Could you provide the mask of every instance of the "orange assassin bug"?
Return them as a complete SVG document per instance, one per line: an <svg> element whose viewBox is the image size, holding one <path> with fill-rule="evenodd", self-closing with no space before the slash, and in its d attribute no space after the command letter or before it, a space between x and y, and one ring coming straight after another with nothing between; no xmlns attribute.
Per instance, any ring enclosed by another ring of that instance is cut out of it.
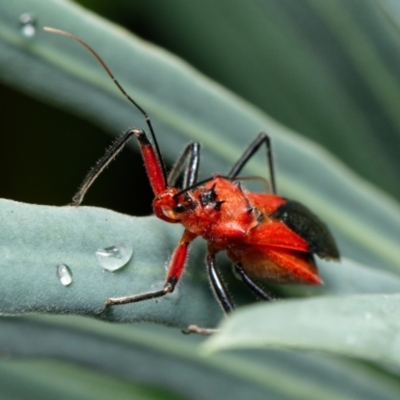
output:
<svg viewBox="0 0 400 400"><path fill-rule="evenodd" d="M159 290L107 299L103 311L112 306L138 302L161 297L173 292L184 270L191 241L200 236L206 240L208 247L206 260L208 275L213 291L223 310L229 314L235 307L216 268L215 257L218 252L225 251L245 284L262 300L272 300L271 296L264 291L254 279L285 283L322 284L314 259L314 254L324 259L339 260L339 253L336 244L326 225L301 203L284 198L276 194L276 188L270 138L266 133L260 133L233 166L225 177L217 174L198 183L197 178L199 166L200 144L195 142L189 143L168 175L165 169L160 151L150 118L141 106L126 93L104 62L92 48L80 39L65 31L46 27L45 30L72 38L81 44L94 55L123 94L143 114L149 132L139 129L129 129L121 136L91 170L73 199L72 205L79 206L88 189L102 171L117 155L132 136L138 140L150 184L154 193L153 207L155 215L166 222L183 224L184 230L181 239L172 255L167 272L164 286ZM261 146L265 146L271 193L257 193L248 191L243 187L238 176L242 169ZM177 183L183 172L182 186L177 188Z"/></svg>

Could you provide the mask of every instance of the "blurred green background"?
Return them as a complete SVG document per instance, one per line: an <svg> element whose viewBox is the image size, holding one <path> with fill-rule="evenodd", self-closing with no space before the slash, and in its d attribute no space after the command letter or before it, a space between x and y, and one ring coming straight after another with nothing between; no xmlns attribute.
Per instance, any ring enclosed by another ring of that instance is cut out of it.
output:
<svg viewBox="0 0 400 400"><path fill-rule="evenodd" d="M269 0L246 2L222 0L217 2L174 0L166 2L162 0L121 0L110 2L91 0L80 0L81 4L129 29L149 41L172 51L206 74L297 132L322 144L359 174L396 198L400 198L399 172L400 142L400 114L397 109L400 102L400 53L396 1L342 0L322 2L318 0ZM89 169L111 141L106 135L99 135L97 128L81 119L51 108L2 86L1 95L4 100L1 123L2 135L1 155L2 169L8 173L1 175L0 193L1 197L42 204L62 205L67 203ZM127 152L123 153L88 194L86 204L97 205L136 215L150 214L151 195L140 157ZM250 139L257 132L248 132Z"/></svg>

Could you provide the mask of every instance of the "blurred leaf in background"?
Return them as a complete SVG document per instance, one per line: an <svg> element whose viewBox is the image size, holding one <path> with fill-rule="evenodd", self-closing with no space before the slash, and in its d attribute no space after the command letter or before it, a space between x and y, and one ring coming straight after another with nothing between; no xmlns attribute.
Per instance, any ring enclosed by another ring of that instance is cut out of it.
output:
<svg viewBox="0 0 400 400"><path fill-rule="evenodd" d="M399 132L400 118L397 106L400 102L400 51L397 1L339 0L322 2L318 0L261 0L248 2L224 0L213 2L175 0L171 2L158 1L120 1L111 6L95 0L80 0L81 3L121 23L141 36L178 54L207 75L229 88L287 126L327 147L354 170L400 200L399 174L400 142ZM250 138L255 133L247 132Z"/></svg>

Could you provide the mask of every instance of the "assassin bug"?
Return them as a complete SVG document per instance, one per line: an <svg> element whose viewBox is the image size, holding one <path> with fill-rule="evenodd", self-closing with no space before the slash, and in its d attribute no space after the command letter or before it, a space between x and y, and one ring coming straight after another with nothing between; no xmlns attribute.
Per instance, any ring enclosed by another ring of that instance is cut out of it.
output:
<svg viewBox="0 0 400 400"><path fill-rule="evenodd" d="M117 155L133 135L138 140L151 186L154 193L153 207L155 215L166 222L183 224L184 231L181 239L172 255L163 289L122 297L106 299L104 311L111 306L138 302L161 297L173 292L184 270L191 242L200 235L207 241L208 249L206 260L208 275L214 293L224 311L229 314L235 307L216 268L215 257L218 252L225 251L245 284L262 300L273 299L252 278L285 283L322 284L314 259L314 253L321 258L339 260L339 253L334 240L325 224L302 204L277 195L270 139L266 133L260 133L233 166L226 176L215 175L208 179L198 182L200 144L195 142L188 144L168 176L165 169L150 118L141 106L126 93L104 62L92 48L80 39L69 33L51 28L45 30L69 37L80 43L94 55L123 94L140 112L145 119L148 130L130 129L121 136L89 173L73 199L72 205L78 206L90 186L103 170ZM270 183L270 193L259 193L251 192L242 187L238 174L261 146L265 146ZM183 180L181 187L177 187L177 182L183 172Z"/></svg>

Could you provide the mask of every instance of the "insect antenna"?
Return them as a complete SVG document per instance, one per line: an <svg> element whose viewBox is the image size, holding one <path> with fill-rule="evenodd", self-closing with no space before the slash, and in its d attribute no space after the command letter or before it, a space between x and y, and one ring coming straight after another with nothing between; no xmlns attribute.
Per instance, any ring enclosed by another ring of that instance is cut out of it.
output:
<svg viewBox="0 0 400 400"><path fill-rule="evenodd" d="M45 31L65 36L72 39L80 44L88 50L97 60L112 80L117 87L121 92L134 106L143 116L148 127L153 142L157 157L160 163L164 177L164 181L167 182L167 177L165 168L159 147L153 128L150 118L145 110L128 94L119 82L106 64L103 60L91 46L78 37L68 32L58 29L50 27L43 27Z"/></svg>

